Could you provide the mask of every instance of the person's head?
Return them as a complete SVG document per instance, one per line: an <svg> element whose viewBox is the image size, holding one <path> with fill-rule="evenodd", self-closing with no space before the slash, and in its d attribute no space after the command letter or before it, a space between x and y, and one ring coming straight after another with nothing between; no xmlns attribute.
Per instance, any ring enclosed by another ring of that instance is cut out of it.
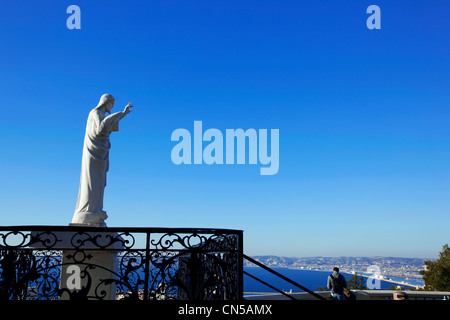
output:
<svg viewBox="0 0 450 320"><path fill-rule="evenodd" d="M333 270L333 272L339 273L339 268L338 267L334 267Z"/></svg>
<svg viewBox="0 0 450 320"><path fill-rule="evenodd" d="M114 105L115 99L112 95L108 94L103 94L100 99L98 106L96 107L97 109L104 108L105 112L111 113L111 111Z"/></svg>

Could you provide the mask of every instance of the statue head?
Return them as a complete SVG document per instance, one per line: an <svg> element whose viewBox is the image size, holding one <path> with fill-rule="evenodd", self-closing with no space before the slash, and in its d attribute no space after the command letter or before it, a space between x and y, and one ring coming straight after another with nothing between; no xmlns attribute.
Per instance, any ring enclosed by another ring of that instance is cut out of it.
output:
<svg viewBox="0 0 450 320"><path fill-rule="evenodd" d="M112 95L108 94L103 94L101 97L99 102L96 108L97 109L105 108L105 111L109 113L111 113L111 111L114 105L115 99Z"/></svg>

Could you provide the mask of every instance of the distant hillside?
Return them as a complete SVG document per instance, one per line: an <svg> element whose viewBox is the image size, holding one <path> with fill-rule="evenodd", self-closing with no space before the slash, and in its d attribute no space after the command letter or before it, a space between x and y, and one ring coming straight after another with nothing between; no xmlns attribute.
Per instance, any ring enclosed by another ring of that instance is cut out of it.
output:
<svg viewBox="0 0 450 320"><path fill-rule="evenodd" d="M394 269L398 271L403 270L407 271L422 270L424 267L424 258L418 258L386 257L282 257L270 255L266 256L253 256L254 259L270 267L281 267L297 269L314 269L331 270L335 265L343 270L365 270L368 266L375 265L379 266L382 270L392 270ZM251 266L251 263L247 263L246 266Z"/></svg>

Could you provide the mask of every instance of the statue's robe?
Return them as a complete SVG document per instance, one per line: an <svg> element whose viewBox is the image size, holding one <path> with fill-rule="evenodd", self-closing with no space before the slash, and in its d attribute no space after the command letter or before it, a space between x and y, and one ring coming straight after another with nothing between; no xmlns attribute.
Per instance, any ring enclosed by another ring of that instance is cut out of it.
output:
<svg viewBox="0 0 450 320"><path fill-rule="evenodd" d="M112 131L118 131L119 122L124 116L124 112L119 112L106 116L102 108L97 107L91 111L88 117L84 142L78 199L72 223L83 223L98 226L106 226L103 221L108 217L103 209L103 201L104 189L106 185L106 176L109 169L109 151L111 146L109 137Z"/></svg>

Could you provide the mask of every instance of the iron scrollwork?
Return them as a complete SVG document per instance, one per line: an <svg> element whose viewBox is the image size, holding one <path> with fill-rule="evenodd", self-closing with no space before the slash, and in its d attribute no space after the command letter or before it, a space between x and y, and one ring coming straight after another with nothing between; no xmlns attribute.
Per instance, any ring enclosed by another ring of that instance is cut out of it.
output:
<svg viewBox="0 0 450 320"><path fill-rule="evenodd" d="M242 232L234 230L200 229L123 228L86 228L69 226L65 227L0 227L0 299L17 300L54 300L111 299L106 292L114 290L113 299L148 300L211 300L240 299L242 295ZM69 278L64 273L68 265L78 265L81 287L74 289L62 284ZM99 264L98 256L106 253L111 257L112 264Z"/></svg>

